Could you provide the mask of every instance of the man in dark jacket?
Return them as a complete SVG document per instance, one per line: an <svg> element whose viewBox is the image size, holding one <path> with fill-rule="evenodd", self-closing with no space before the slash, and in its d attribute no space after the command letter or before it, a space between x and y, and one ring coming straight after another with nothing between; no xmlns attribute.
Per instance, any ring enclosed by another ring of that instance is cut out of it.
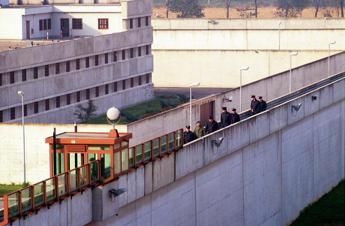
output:
<svg viewBox="0 0 345 226"><path fill-rule="evenodd" d="M250 106L252 115L257 114L259 111L259 101L257 100L255 95L252 95L251 97L252 99L251 104Z"/></svg>
<svg viewBox="0 0 345 226"><path fill-rule="evenodd" d="M257 105L259 105L258 109L259 107L259 112L265 111L267 109L267 105L266 101L263 100L262 96L259 96L259 104Z"/></svg>
<svg viewBox="0 0 345 226"><path fill-rule="evenodd" d="M225 127L231 124L232 119L230 118L232 117L230 113L228 112L226 107L222 107L221 120L221 126L224 127Z"/></svg>
<svg viewBox="0 0 345 226"><path fill-rule="evenodd" d="M217 129L218 131L218 123L214 120L212 116L210 116L207 123L205 127L205 133L207 134L215 132Z"/></svg>
<svg viewBox="0 0 345 226"><path fill-rule="evenodd" d="M194 133L190 130L190 126L186 126L186 128L183 134L184 142L184 144L191 142L196 139L196 137Z"/></svg>
<svg viewBox="0 0 345 226"><path fill-rule="evenodd" d="M232 115L232 123L236 123L240 121L240 117L238 113L237 113L235 108L233 108L232 111L233 112Z"/></svg>

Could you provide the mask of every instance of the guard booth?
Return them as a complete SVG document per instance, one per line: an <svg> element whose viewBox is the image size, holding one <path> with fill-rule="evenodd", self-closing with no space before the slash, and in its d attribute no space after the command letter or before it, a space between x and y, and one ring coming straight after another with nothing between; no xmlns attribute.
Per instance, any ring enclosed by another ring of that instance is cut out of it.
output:
<svg viewBox="0 0 345 226"><path fill-rule="evenodd" d="M73 172L73 170L90 163L91 169L91 174L96 173L98 178L102 178L103 182L109 181L119 176L119 174L127 171L129 166L134 160L133 154L129 152L129 141L132 137L132 133L119 133L115 130L111 130L109 133L93 132L66 132L56 135L46 138L46 143L49 143L50 175L52 177L67 172ZM91 164L96 161L101 164Z"/></svg>

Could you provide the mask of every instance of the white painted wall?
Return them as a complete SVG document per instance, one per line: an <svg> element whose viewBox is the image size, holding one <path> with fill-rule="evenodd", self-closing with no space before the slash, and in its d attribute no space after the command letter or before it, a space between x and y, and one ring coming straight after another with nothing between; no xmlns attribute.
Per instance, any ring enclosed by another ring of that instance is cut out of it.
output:
<svg viewBox="0 0 345 226"><path fill-rule="evenodd" d="M22 30L24 29L22 23L22 15L24 14L24 10L23 9L9 8L0 8L0 39L22 39ZM15 24L17 26L12 26Z"/></svg>

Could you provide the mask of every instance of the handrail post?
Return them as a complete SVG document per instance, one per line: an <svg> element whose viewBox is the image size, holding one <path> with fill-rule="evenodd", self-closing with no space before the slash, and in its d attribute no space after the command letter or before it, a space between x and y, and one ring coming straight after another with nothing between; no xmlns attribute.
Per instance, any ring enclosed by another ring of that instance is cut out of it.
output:
<svg viewBox="0 0 345 226"><path fill-rule="evenodd" d="M9 220L9 214L8 199L8 195L4 195L3 200L4 214L4 218L2 222L0 222L0 225L2 226L8 224Z"/></svg>
<svg viewBox="0 0 345 226"><path fill-rule="evenodd" d="M58 184L58 176L56 176L54 177L55 187L55 199L58 200L59 199Z"/></svg>
<svg viewBox="0 0 345 226"><path fill-rule="evenodd" d="M80 187L80 168L76 168L77 180L77 190L80 191L81 190Z"/></svg>

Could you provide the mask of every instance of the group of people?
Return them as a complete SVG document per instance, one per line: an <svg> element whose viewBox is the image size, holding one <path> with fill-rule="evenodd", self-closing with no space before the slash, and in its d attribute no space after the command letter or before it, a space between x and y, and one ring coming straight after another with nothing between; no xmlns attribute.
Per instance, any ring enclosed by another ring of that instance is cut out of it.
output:
<svg viewBox="0 0 345 226"><path fill-rule="evenodd" d="M214 132L221 128L223 128L230 125L238 122L241 120L240 117L235 108L232 109L232 113L228 112L227 108L226 107L222 107L222 112L220 118L221 119L219 123L218 122L214 120L212 116L209 116L207 123L203 126L200 121L197 122L193 132L190 126L186 126L185 130L183 135L184 143L188 143L203 136ZM250 97L252 98L250 106L252 115L254 115L266 110L267 108L267 104L265 100L263 100L262 96L259 96L257 100L255 94Z"/></svg>
<svg viewBox="0 0 345 226"><path fill-rule="evenodd" d="M264 101L261 95L260 97L259 95L258 100L255 95L252 95L251 98L252 98L250 108L251 108L251 112L253 116L254 115L266 110L267 108L267 104L265 100Z"/></svg>
<svg viewBox="0 0 345 226"><path fill-rule="evenodd" d="M190 126L186 126L184 133L184 143L188 143L203 136L214 132L221 128L228 126L234 123L236 123L240 121L240 117L235 108L232 109L232 113L228 112L226 107L222 107L221 120L219 123L211 116L209 116L207 123L203 126L200 121L197 122L193 132Z"/></svg>

